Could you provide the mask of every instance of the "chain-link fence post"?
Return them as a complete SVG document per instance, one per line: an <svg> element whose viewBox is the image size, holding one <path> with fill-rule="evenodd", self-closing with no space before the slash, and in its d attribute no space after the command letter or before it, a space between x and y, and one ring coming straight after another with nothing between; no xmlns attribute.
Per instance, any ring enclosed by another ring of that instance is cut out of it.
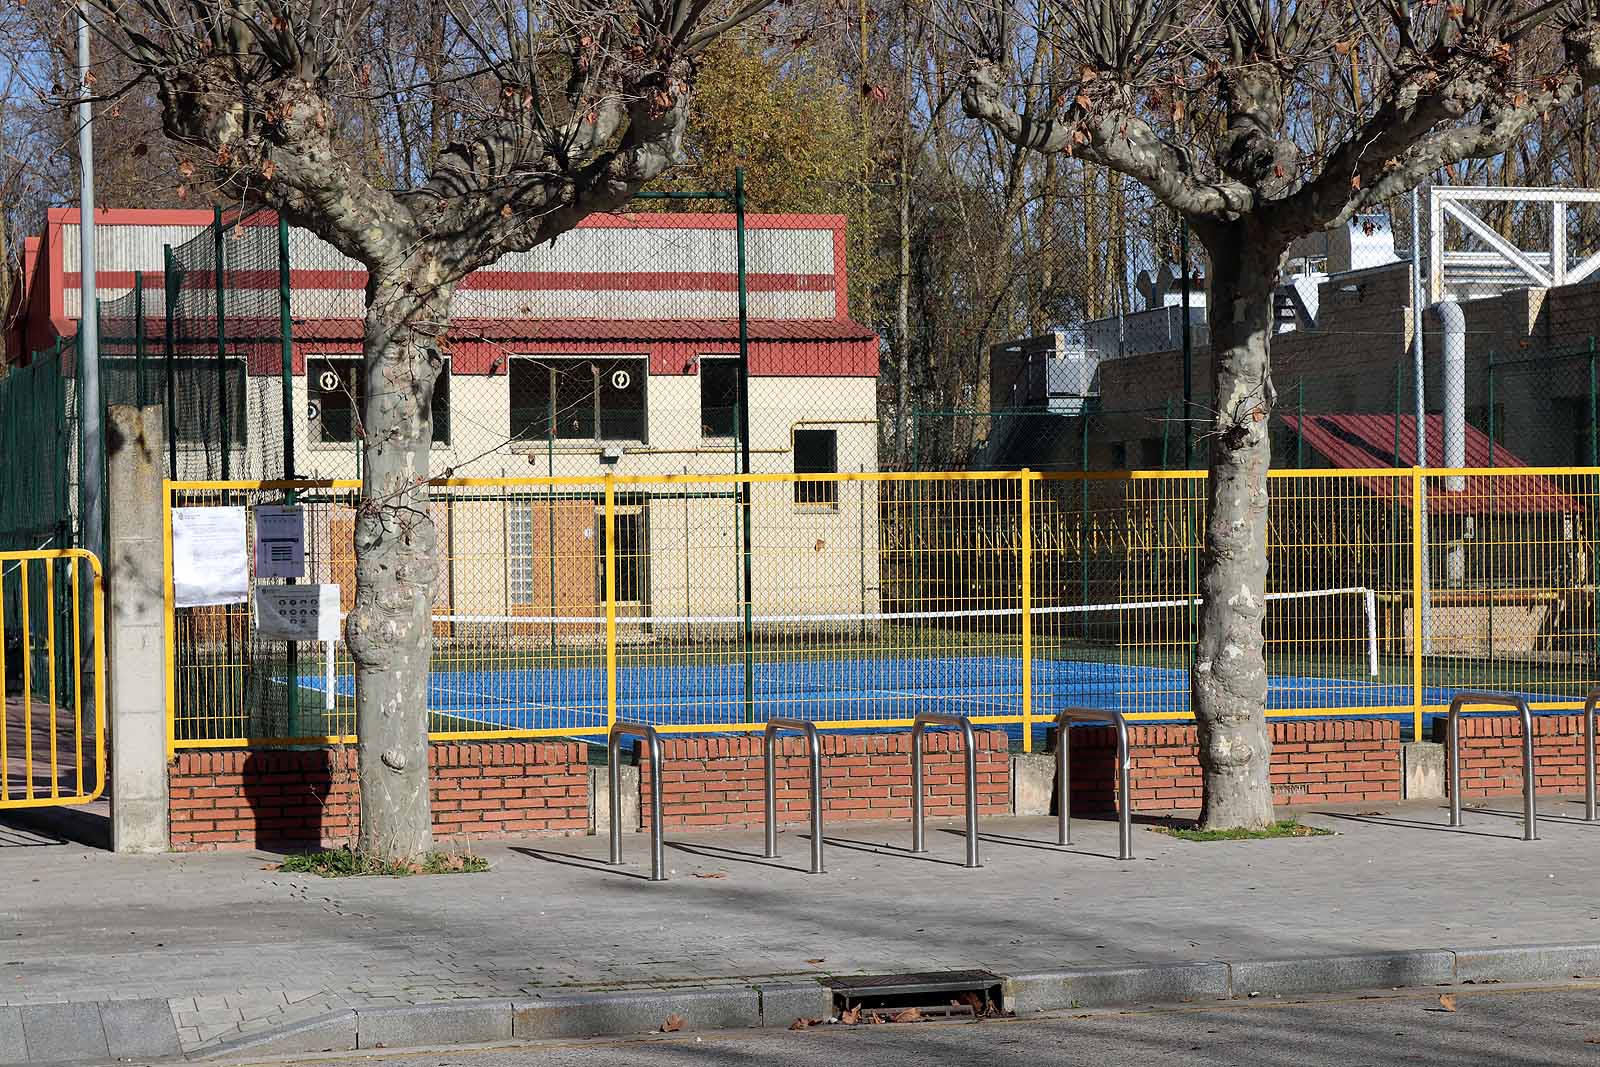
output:
<svg viewBox="0 0 1600 1067"><path fill-rule="evenodd" d="M229 481L231 466L231 436L226 349L226 317L224 232L221 206L214 207L213 236L213 276L215 292L215 332L216 348L221 478Z"/></svg>
<svg viewBox="0 0 1600 1067"><path fill-rule="evenodd" d="M173 479L178 478L176 377L175 358L175 321L179 282L177 266L171 245L167 244L163 248L164 325L163 346L165 389L165 421L169 464L167 476Z"/></svg>

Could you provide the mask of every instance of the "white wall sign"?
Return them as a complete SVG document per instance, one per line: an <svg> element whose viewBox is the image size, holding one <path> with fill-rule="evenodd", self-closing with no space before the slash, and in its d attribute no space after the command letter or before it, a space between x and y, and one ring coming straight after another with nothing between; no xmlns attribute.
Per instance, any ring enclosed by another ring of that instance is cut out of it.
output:
<svg viewBox="0 0 1600 1067"><path fill-rule="evenodd" d="M340 635L340 587L336 584L300 584L296 585L257 585L255 589L255 621L259 636L269 639L301 641L336 641Z"/></svg>
<svg viewBox="0 0 1600 1067"><path fill-rule="evenodd" d="M305 578L304 512L299 506L259 505L255 509L255 577L260 578Z"/></svg>
<svg viewBox="0 0 1600 1067"><path fill-rule="evenodd" d="M243 603L247 602L249 585L246 537L246 509L242 507L181 507L172 509L172 552L174 603L178 608Z"/></svg>

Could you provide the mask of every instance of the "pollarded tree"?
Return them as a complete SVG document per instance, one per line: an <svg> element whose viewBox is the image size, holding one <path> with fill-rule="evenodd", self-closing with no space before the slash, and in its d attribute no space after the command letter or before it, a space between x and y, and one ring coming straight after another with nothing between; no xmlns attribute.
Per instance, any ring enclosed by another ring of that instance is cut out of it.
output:
<svg viewBox="0 0 1600 1067"><path fill-rule="evenodd" d="M467 275L507 254L551 241L591 213L614 210L676 161L699 52L718 36L764 9L771 0L431 0L414 33L372 17L380 0L95 0L100 36L132 62L159 100L166 137L176 144L183 180L227 198L273 208L365 266L368 275L364 329L363 480L355 525L356 593L345 634L355 661L361 795L360 848L396 860L415 858L431 847L425 712L438 546L427 503L432 391L446 356L452 293ZM446 145L374 167L369 156L407 116L421 119Z"/></svg>
<svg viewBox="0 0 1600 1067"><path fill-rule="evenodd" d="M1214 828L1262 826L1272 818L1263 633L1270 417L1275 399L1269 370L1273 291L1286 250L1297 237L1344 224L1354 213L1397 197L1446 166L1503 153L1534 120L1577 99L1600 80L1600 0L1042 0L1036 7L1003 0L971 0L956 18L971 53L962 94L965 111L1009 141L1045 153L1069 154L1136 179L1187 220L1209 254L1213 410L1198 642L1190 683L1204 780L1203 825ZM1046 88L1014 86L1001 57L1048 48L1067 60L1064 77Z"/></svg>

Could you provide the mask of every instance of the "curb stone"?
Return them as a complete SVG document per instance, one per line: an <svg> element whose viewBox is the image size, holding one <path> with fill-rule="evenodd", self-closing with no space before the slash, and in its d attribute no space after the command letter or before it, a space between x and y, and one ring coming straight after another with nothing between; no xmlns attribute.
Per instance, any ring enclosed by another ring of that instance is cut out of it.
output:
<svg viewBox="0 0 1600 1067"><path fill-rule="evenodd" d="M166 1001L141 1000L0 1006L0 1064L39 1067L44 1064L103 1063L120 1056L141 1061L256 1059L295 1054L597 1036L628 1036L658 1031L671 1014L682 1018L684 1031L788 1026L796 1018L826 1017L832 1010L832 991L826 981L788 980L629 992L566 990L514 1000L497 998L338 1010L251 1036L197 1049L182 1058ZM1004 1008L1019 1015L1046 1011L1230 999L1252 994L1335 992L1476 982L1536 982L1600 976L1600 942L1432 949L1280 959L1093 966L1000 977Z"/></svg>
<svg viewBox="0 0 1600 1067"><path fill-rule="evenodd" d="M1004 1009L1019 1014L1078 1007L1108 1007L1157 1002L1179 1002L1204 999L1226 999L1230 994L1230 969L1227 963L1199 963L1191 964L1138 965L1077 968L1057 972L1009 977L1001 984Z"/></svg>
<svg viewBox="0 0 1600 1067"><path fill-rule="evenodd" d="M1299 993L1419 986L1453 982L1455 978L1455 956L1448 950L1419 950L1405 952L1251 961L1230 964L1232 995Z"/></svg>

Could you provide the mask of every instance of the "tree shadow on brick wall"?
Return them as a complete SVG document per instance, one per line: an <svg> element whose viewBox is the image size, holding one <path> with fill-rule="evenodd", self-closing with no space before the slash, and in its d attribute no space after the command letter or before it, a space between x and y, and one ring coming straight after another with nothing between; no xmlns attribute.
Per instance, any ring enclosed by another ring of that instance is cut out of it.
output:
<svg viewBox="0 0 1600 1067"><path fill-rule="evenodd" d="M245 810L240 817L253 823L253 827L239 827L254 833L254 846L271 851L293 851L343 845L352 842L358 803L358 788L352 749L336 748L276 751L252 751L247 755L241 770Z"/></svg>

